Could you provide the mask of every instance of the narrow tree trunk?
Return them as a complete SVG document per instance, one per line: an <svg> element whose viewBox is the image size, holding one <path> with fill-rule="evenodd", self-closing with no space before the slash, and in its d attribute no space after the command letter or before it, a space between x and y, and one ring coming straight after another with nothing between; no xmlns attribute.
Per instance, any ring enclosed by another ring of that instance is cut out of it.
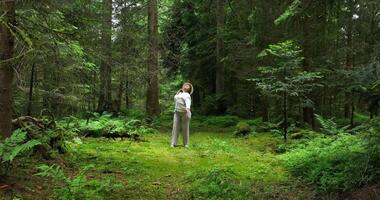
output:
<svg viewBox="0 0 380 200"><path fill-rule="evenodd" d="M146 111L149 116L158 116L160 112L159 105L159 94L158 71L158 22L157 15L158 17L157 4L157 0L148 0L148 15L149 37L149 47L148 70L148 87L147 92Z"/></svg>
<svg viewBox="0 0 380 200"><path fill-rule="evenodd" d="M224 56L224 45L223 38L225 15L224 6L225 8L225 0L217 0L216 11L217 36L216 47L216 73L215 86L215 90L216 94L221 94L224 92L225 86L224 87L225 75L224 63L222 60Z"/></svg>
<svg viewBox="0 0 380 200"><path fill-rule="evenodd" d="M9 1L0 1L0 15L3 21L0 25L0 138L6 138L10 136L12 132L12 122L11 124L12 116L12 84L14 76L14 70L12 64L13 63L8 60L12 58L14 46L14 36L9 29L16 25L15 20L15 1L7 0Z"/></svg>
<svg viewBox="0 0 380 200"><path fill-rule="evenodd" d="M128 71L127 69L125 84L125 102L126 110L130 109L129 108L130 103L129 96L129 76Z"/></svg>
<svg viewBox="0 0 380 200"><path fill-rule="evenodd" d="M116 111L119 112L121 111L122 102L122 98L124 89L124 82L121 78L119 85L117 98L116 103L117 103L116 107Z"/></svg>
<svg viewBox="0 0 380 200"><path fill-rule="evenodd" d="M111 67L112 57L112 38L111 40L112 34L112 0L103 0L103 7L104 11L103 20L102 41L102 45L103 56L100 68L100 93L98 105L98 112L108 111L112 111L111 83L112 73Z"/></svg>
<svg viewBox="0 0 380 200"><path fill-rule="evenodd" d="M311 41L312 39L310 34L313 32L310 26L312 22L310 18L312 18L306 14L305 14L303 18L303 53L304 57L303 64L303 69L306 71L310 71L310 64L311 66L310 60L312 56L311 48L312 46ZM308 124L314 129L315 129L314 116L314 108L309 105L303 107L303 121ZM303 1L302 5L305 10L308 7L311 2L309 1Z"/></svg>
<svg viewBox="0 0 380 200"><path fill-rule="evenodd" d="M269 120L269 99L265 94L262 98L262 105L261 103L262 107L261 105L262 111L262 121L264 122L268 122Z"/></svg>
<svg viewBox="0 0 380 200"><path fill-rule="evenodd" d="M30 116L31 116L32 107L33 93L34 81L35 67L35 63L32 64L30 79L29 88L28 100L27 111L27 115Z"/></svg>
<svg viewBox="0 0 380 200"><path fill-rule="evenodd" d="M354 7L354 0L349 0L349 8L350 10L347 15L348 24L347 27L347 33L346 38L347 38L346 42L347 48L348 46L346 53L346 69L348 70L352 70L353 68L353 42L353 21L352 19ZM344 115L345 119L346 119L350 118L350 114L352 101L352 95L350 91L346 91L345 96Z"/></svg>
<svg viewBox="0 0 380 200"><path fill-rule="evenodd" d="M288 124L288 119L287 102L287 93L288 92L284 91L283 96L283 119L284 117L283 124L284 139L285 143L287 140Z"/></svg>

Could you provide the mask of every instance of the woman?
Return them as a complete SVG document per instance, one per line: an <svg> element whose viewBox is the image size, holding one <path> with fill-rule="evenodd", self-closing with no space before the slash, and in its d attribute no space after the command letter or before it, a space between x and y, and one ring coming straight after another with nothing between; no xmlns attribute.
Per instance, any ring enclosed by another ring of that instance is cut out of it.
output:
<svg viewBox="0 0 380 200"><path fill-rule="evenodd" d="M175 147L177 145L177 141L180 129L180 127L182 127L183 135L183 142L185 147L188 148L189 146L189 127L191 116L191 96L190 96L193 92L193 87L191 83L184 83L182 87L177 93L174 98L175 102L175 108L173 121L173 125L172 138L171 147Z"/></svg>

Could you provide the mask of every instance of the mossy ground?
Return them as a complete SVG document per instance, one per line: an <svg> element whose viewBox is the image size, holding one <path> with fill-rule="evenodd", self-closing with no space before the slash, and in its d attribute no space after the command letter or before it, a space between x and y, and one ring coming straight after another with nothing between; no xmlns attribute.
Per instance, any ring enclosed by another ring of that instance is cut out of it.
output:
<svg viewBox="0 0 380 200"><path fill-rule="evenodd" d="M170 133L164 132L144 136L145 142L135 142L127 140L85 139L82 144L72 146L72 155L71 160L79 169L90 164L96 165L91 174L98 176L116 176L121 182L126 183L123 198L136 199L187 199L192 195L187 191L192 184L188 177L201 171L205 171L217 168L228 168L232 170L243 180L250 180L255 188L262 191L257 191L257 197L262 196L277 198L272 194L258 194L275 192L277 186L279 187L277 192L284 192L292 187L288 185L285 189L280 187L291 182L290 177L273 151L275 144L282 142L281 137L270 134L260 134L252 135L246 138L236 138L230 131L222 132L206 132L192 132L191 137L191 143L190 148L184 148L181 144L181 139L178 147L170 148ZM293 199L306 196L302 189L293 194ZM262 188L273 188L268 190ZM285 193L280 196L285 197Z"/></svg>
<svg viewBox="0 0 380 200"><path fill-rule="evenodd" d="M79 170L89 165L95 165L87 174L87 178L101 180L112 176L125 187L120 191L101 198L108 199L191 199L194 191L194 177L205 172L220 168L232 170L237 177L249 187L248 199L312 199L313 195L310 189L298 183L286 170L280 160L280 155L276 154L274 150L278 144L283 143L282 136L270 133L256 133L243 138L234 136L232 128L216 128L205 127L192 130L190 138L190 148L183 148L181 137L177 148L170 148L171 133L168 127L156 133L143 134L144 141L136 141L116 139L94 138L83 138L81 144L71 144L68 152L64 158L64 164L60 164L69 177L75 176ZM5 199L11 199L16 195L25 199L47 199L53 192L54 182L47 179L34 176L38 163L29 163L23 172L18 166L17 173L28 178L16 180L20 186L25 185L29 188L22 187L12 192L5 192L0 190L0 195L6 196ZM32 184L40 184L33 188Z"/></svg>

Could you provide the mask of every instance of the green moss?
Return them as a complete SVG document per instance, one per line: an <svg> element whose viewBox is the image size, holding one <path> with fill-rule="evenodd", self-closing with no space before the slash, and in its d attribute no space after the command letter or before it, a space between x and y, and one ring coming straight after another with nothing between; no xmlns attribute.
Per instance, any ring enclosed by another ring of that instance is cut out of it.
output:
<svg viewBox="0 0 380 200"><path fill-rule="evenodd" d="M124 180L128 182L125 193L132 199L188 199L198 183L188 181L189 174L210 173L216 168L226 169L234 174L232 179L238 184L229 188L237 198L247 190L237 189L240 181L256 181L268 186L289 181L289 175L278 160L277 155L273 154L272 146L282 140L269 134L261 134L243 139L234 138L231 133L215 132L192 132L190 138L191 145L189 149L180 146L175 148L169 148L171 136L169 132L146 135L146 142L133 142L126 140L111 140L95 138L90 138L83 140L83 144L71 145L75 156L70 160L80 168L90 164L95 166L94 174L102 174L105 170L109 176L117 174ZM212 185L216 180L210 174L210 179L202 180ZM225 185L216 185L215 191L221 190ZM202 191L198 191L199 196L205 195ZM227 173L226 180L230 178Z"/></svg>
<svg viewBox="0 0 380 200"><path fill-rule="evenodd" d="M239 122L236 126L236 128L234 134L237 136L244 136L248 135L251 131L251 129L250 125L246 122Z"/></svg>

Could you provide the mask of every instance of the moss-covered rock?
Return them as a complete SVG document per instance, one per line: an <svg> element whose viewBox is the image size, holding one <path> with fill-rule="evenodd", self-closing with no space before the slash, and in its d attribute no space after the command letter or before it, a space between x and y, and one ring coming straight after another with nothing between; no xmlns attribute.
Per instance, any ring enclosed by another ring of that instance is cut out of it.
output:
<svg viewBox="0 0 380 200"><path fill-rule="evenodd" d="M247 135L251 132L251 128L249 124L245 122L240 122L236 125L236 129L234 133L237 136L243 136Z"/></svg>

